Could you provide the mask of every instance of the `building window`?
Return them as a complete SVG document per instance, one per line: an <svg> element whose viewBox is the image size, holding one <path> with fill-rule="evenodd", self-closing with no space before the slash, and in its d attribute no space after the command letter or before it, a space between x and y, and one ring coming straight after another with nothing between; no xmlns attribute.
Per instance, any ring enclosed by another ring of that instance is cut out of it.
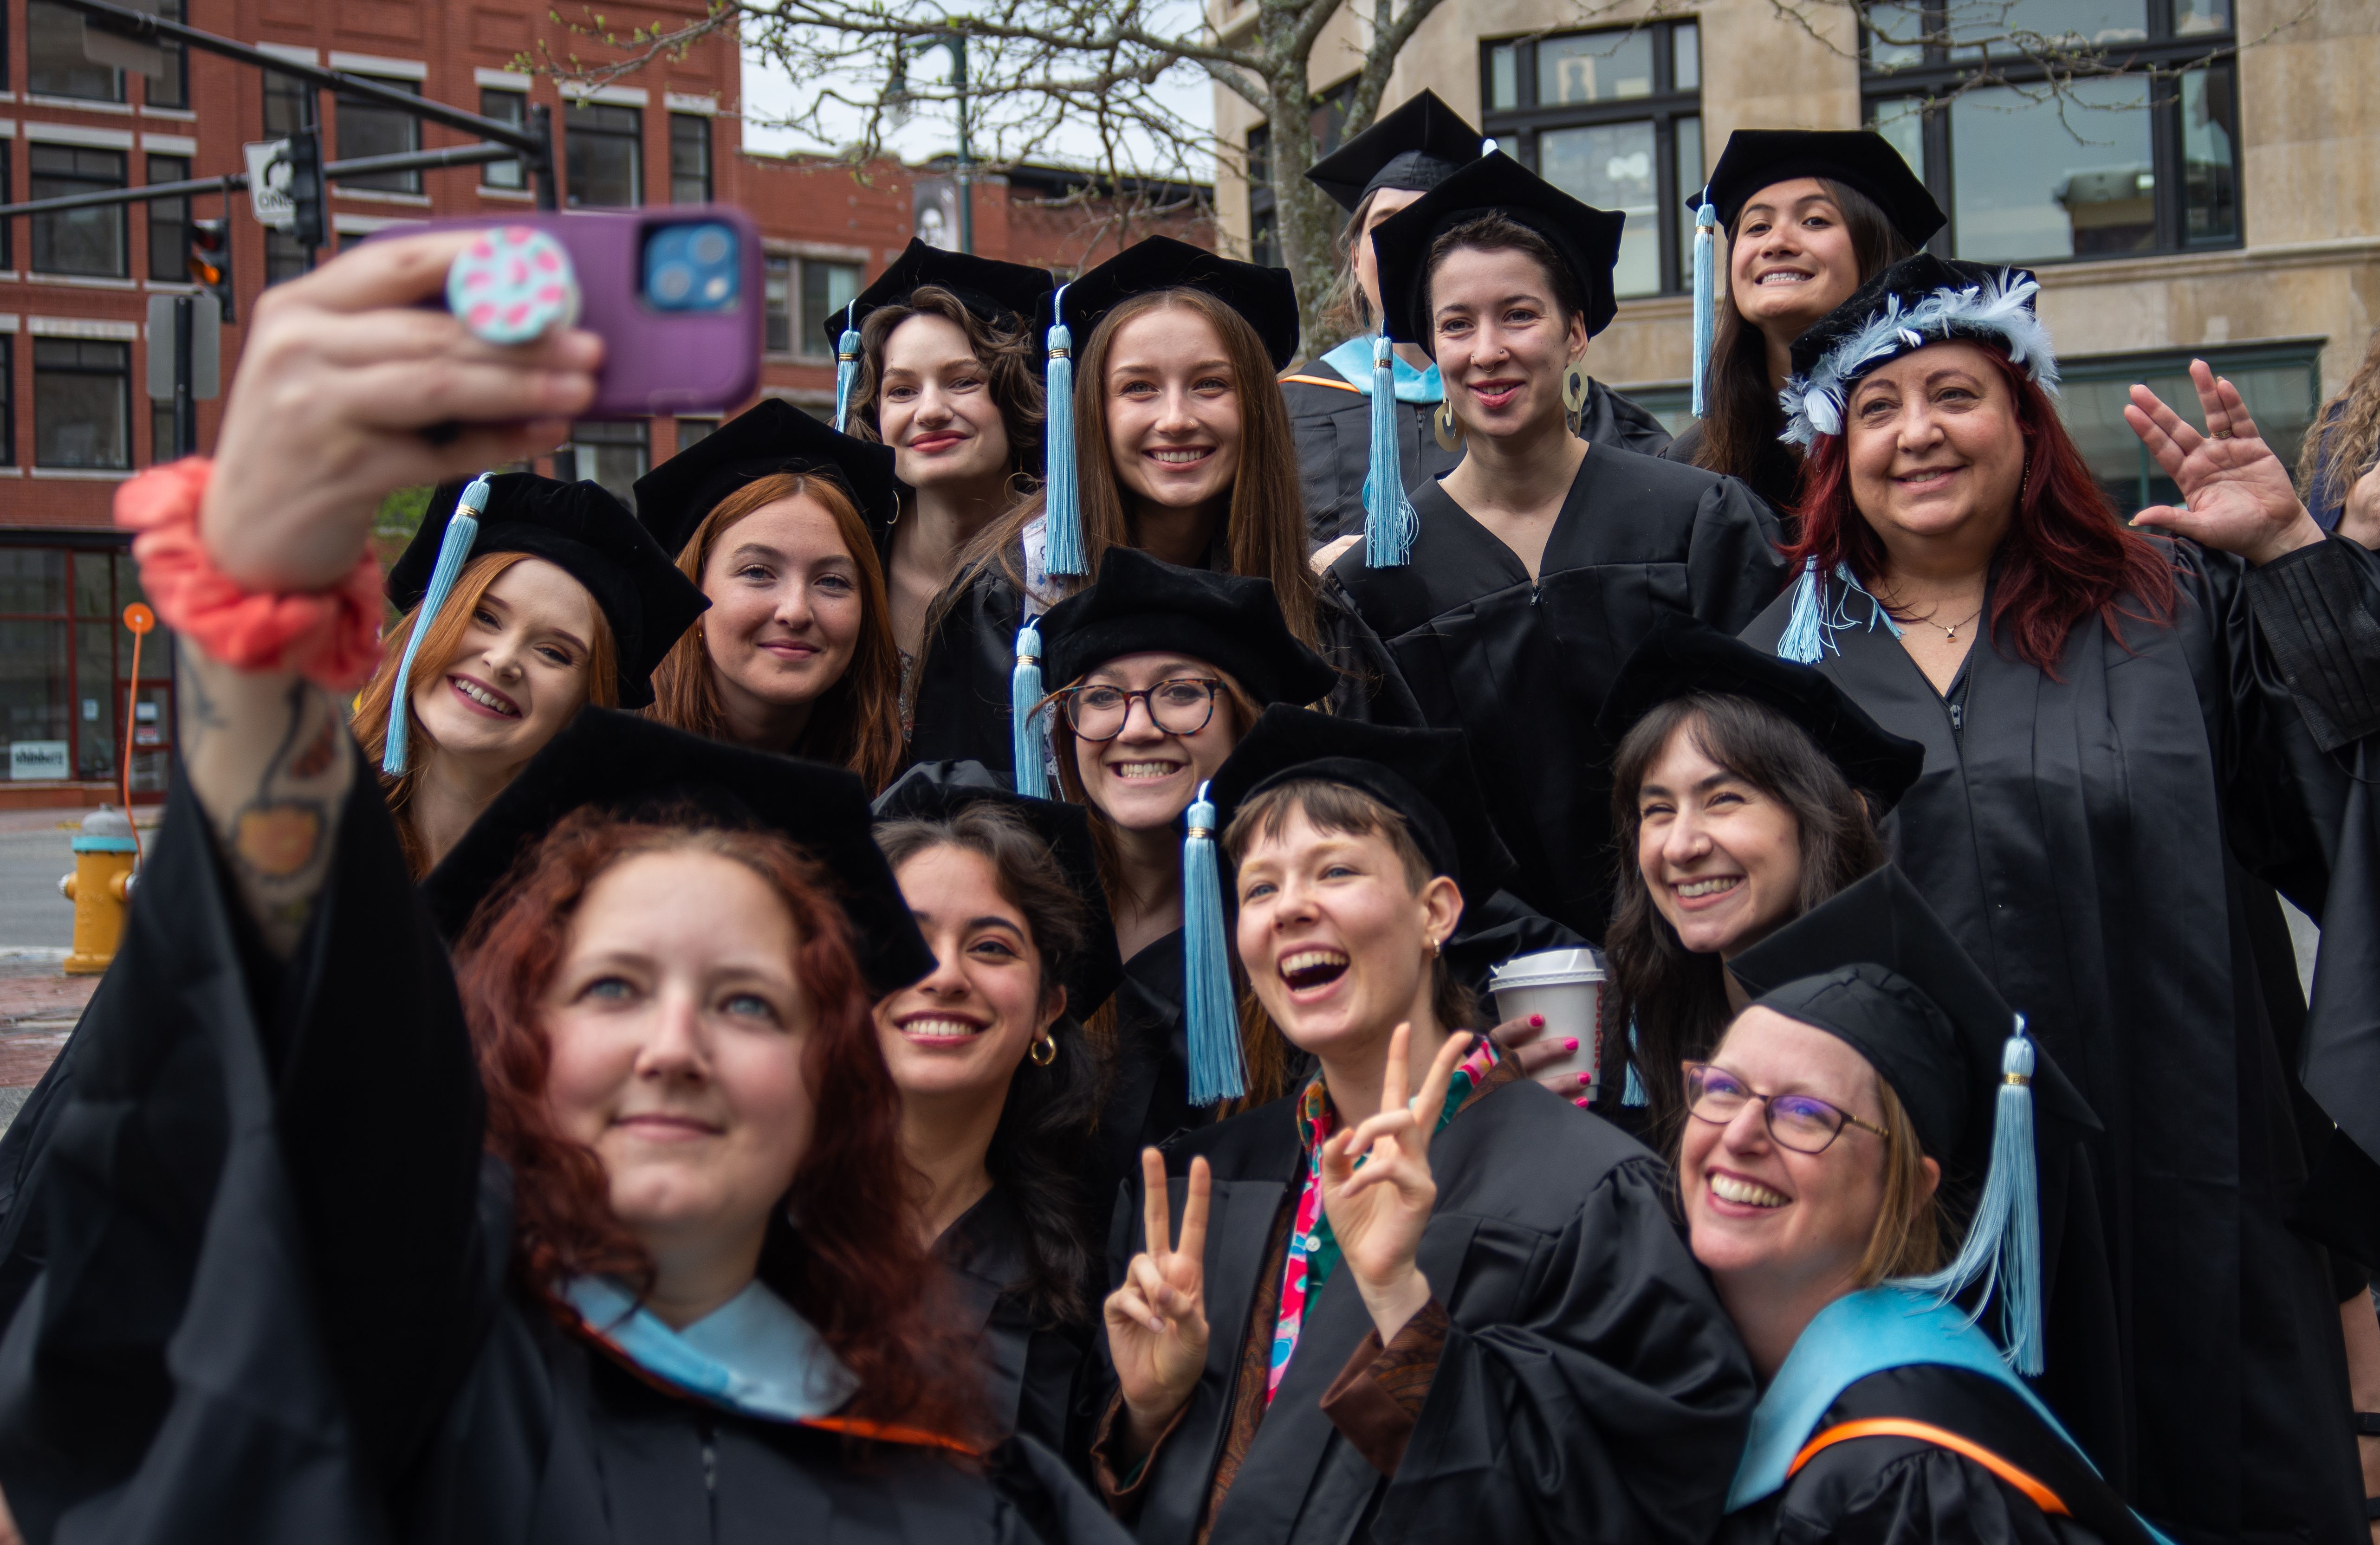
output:
<svg viewBox="0 0 2380 1545"><path fill-rule="evenodd" d="M15 418L14 379L14 336L0 335L0 465L14 465L18 464L14 436Z"/></svg>
<svg viewBox="0 0 2380 1545"><path fill-rule="evenodd" d="M1248 131L1245 151L1249 205L1252 261L1264 266L1281 265L1274 197L1269 181L1269 125L1260 125ZM1346 106L1351 100L1358 78L1351 77L1318 96L1308 122L1316 142L1315 160L1335 151L1343 137Z"/></svg>
<svg viewBox="0 0 2380 1545"><path fill-rule="evenodd" d="M672 202L683 204L706 203L712 199L711 124L708 116L690 114L671 114L670 118Z"/></svg>
<svg viewBox="0 0 2380 1545"><path fill-rule="evenodd" d="M566 105L565 115L566 175L570 207L633 207L641 203L641 111L634 107L602 103L573 103Z"/></svg>
<svg viewBox="0 0 2380 1545"><path fill-rule="evenodd" d="M263 72L263 123L265 138L271 139L286 138L302 131L310 117L309 95L314 88L293 77L269 70Z"/></svg>
<svg viewBox="0 0 2380 1545"><path fill-rule="evenodd" d="M2214 371L2236 384L2264 437L2286 466L2294 465L2321 399L2317 344L2060 359L2059 413L2096 480L2123 517L2152 504L2180 502L2179 489L2159 469L2122 417L2131 384L2144 383L2168 404L2195 405L2187 367L2193 357L2205 359Z"/></svg>
<svg viewBox="0 0 2380 1545"><path fill-rule="evenodd" d="M31 268L42 272L105 277L128 277L128 211L121 205L67 211L31 218ZM30 197L33 200L126 187L127 152L39 142L29 145Z"/></svg>
<svg viewBox="0 0 2380 1545"><path fill-rule="evenodd" d="M292 233L276 228L268 227L263 230L264 263L264 282L268 286L305 274L311 267L310 256Z"/></svg>
<svg viewBox="0 0 2380 1545"><path fill-rule="evenodd" d="M2004 23L1994 7L1993 33L2035 29L2066 49L2098 49L2109 64L2137 67L2136 75L2075 78L2049 92L2046 68L2004 44L1960 43L1957 27L1912 7L1874 7L1861 73L1866 117L1925 177L1951 219L1934 247L1972 261L2027 263L2093 259L2234 245L2240 239L2239 118L2235 67L2229 63L2181 68L2232 42L2228 0L2100 0L2071 9L2043 0L2019 0ZM1958 90L1989 52L1991 69L2010 84Z"/></svg>
<svg viewBox="0 0 2380 1545"><path fill-rule="evenodd" d="M721 420L714 417L680 417L675 420L678 451L682 453L698 444L720 428Z"/></svg>
<svg viewBox="0 0 2380 1545"><path fill-rule="evenodd" d="M145 200L148 224L149 276L154 282L189 283L188 245L191 212L190 199ZM149 155L146 163L146 183L154 185L188 179L191 164L187 157Z"/></svg>
<svg viewBox="0 0 2380 1545"><path fill-rule="evenodd" d="M1628 215L1613 275L1616 295L1625 297L1684 291L1691 278L1693 222L1684 200L1701 186L1705 175L1699 91L1699 30L1695 21L1647 23L1632 29L1488 42L1483 45L1484 132L1548 181L1595 208Z"/></svg>
<svg viewBox="0 0 2380 1545"><path fill-rule="evenodd" d="M601 486L634 510L633 484L648 471L650 457L650 431L646 420L613 422L584 422L574 424L570 441L555 453L555 477L565 481L592 480Z"/></svg>
<svg viewBox="0 0 2380 1545"><path fill-rule="evenodd" d="M336 160L348 160L414 152L420 149L419 119L405 109L343 94L336 97ZM421 175L419 169L389 172L340 179L343 190L369 190L419 195L422 189ZM378 83L419 95L422 87L417 80L379 78Z"/></svg>
<svg viewBox="0 0 2380 1545"><path fill-rule="evenodd" d="M66 6L32 0L28 6L28 90L30 94L116 103L125 101L125 83L122 70L91 61L83 53L81 14Z"/></svg>
<svg viewBox="0 0 2380 1545"><path fill-rule="evenodd" d="M150 465L161 465L176 458L175 404L171 400L161 402L151 399L150 415L152 437Z"/></svg>
<svg viewBox="0 0 2380 1545"><path fill-rule="evenodd" d="M125 469L130 466L130 410L129 344L122 342L48 337L33 338L34 464L42 467Z"/></svg>
<svg viewBox="0 0 2380 1545"><path fill-rule="evenodd" d="M785 256L769 255L764 258L764 345L767 353L784 354L793 352L793 269L796 260Z"/></svg>
<svg viewBox="0 0 2380 1545"><path fill-rule="evenodd" d="M528 96L520 91L483 88L480 95L480 113L481 116L518 127L526 126ZM519 161L503 161L481 163L480 186L487 188L518 190L526 187L524 169Z"/></svg>
<svg viewBox="0 0 2380 1545"><path fill-rule="evenodd" d="M189 105L187 50L178 41L160 40L158 45L165 59L165 69L162 76L147 78L144 87L146 103L152 107L187 109ZM154 12L164 19L179 22L187 20L185 0L157 0Z"/></svg>
<svg viewBox="0 0 2380 1545"><path fill-rule="evenodd" d="M117 779L118 743L124 733L132 640L118 622L124 605L144 598L131 556L119 549L28 547L0 550L0 754L9 780ZM135 791L163 791L172 734L173 642L162 629L143 639L138 699L131 705L132 784Z"/></svg>
<svg viewBox="0 0 2380 1545"><path fill-rule="evenodd" d="M860 292L862 269L857 264L805 259L801 261L802 315L795 331L796 352L816 355L832 353L822 333L829 315L844 309Z"/></svg>
<svg viewBox="0 0 2380 1545"><path fill-rule="evenodd" d="M0 198L13 197L13 174L12 156L14 145L12 140L0 139ZM0 271L14 271L15 265L13 247L13 235L17 222L13 220L0 220ZM5 28L0 28L0 33L5 33Z"/></svg>

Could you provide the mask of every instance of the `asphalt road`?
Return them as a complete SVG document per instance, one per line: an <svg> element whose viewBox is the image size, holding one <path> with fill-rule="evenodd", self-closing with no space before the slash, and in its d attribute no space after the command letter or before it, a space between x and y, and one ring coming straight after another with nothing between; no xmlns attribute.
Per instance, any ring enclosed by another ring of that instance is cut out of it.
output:
<svg viewBox="0 0 2380 1545"><path fill-rule="evenodd" d="M59 894L56 882L72 868L74 861L70 847L72 815L59 812L55 820L32 829L0 829L0 948L30 946L68 947L72 941L73 905Z"/></svg>

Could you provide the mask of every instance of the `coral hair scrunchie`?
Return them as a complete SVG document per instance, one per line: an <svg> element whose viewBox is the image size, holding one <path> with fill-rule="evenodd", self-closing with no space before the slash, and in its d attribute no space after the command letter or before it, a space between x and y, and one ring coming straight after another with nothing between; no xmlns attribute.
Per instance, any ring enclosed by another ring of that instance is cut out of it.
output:
<svg viewBox="0 0 2380 1545"><path fill-rule="evenodd" d="M261 594L248 591L217 570L200 539L197 519L212 470L210 459L190 457L146 471L120 487L113 504L115 525L137 533L132 546L144 590L161 621L213 658L242 670L288 670L336 694L349 694L368 679L379 660L382 580L378 560L368 551L334 585L317 593Z"/></svg>

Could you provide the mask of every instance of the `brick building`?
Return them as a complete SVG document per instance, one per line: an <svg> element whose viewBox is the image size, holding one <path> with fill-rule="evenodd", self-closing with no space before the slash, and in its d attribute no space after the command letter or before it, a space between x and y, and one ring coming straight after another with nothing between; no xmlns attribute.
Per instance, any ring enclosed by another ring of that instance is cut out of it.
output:
<svg viewBox="0 0 2380 1545"><path fill-rule="evenodd" d="M307 258L288 236L259 226L239 194L225 211L214 196L0 221L0 805L96 800L122 778L131 638L116 619L137 592L128 555L107 522L114 488L171 447L171 413L146 397L143 322L150 296L185 292L186 221L229 216L237 319L246 320L264 285L303 272ZM285 57L375 78L491 116L520 120L532 101L552 105L572 207L730 201L750 211L765 234L768 280L764 391L815 409L832 401L833 369L819 325L922 229L950 228L948 167L883 162L865 168L744 152L738 121L739 60L729 40L714 40L606 89L565 99L552 80L509 68L542 40L556 56L600 57L601 50L554 22L543 0L162 0L165 14ZM163 78L129 75L84 58L78 13L42 0L5 0L0 8L0 187L12 201L241 171L243 144L278 138L298 125L303 86L208 54L172 57ZM1073 269L1112 247L1100 199L1086 199L1079 173L1023 167L975 186L977 250ZM330 217L338 242L438 215L504 216L534 206L518 165L502 162L334 184ZM660 420L582 425L541 470L625 487L709 423ZM325 160L468 144L468 136L373 103L317 96ZM173 730L168 643L151 638L130 720L135 797L160 793ZM703 9L674 0L666 6L604 6L606 24L622 31ZM199 404L199 444L212 448L221 402ZM1203 220L1176 216L1165 229L1210 242ZM239 326L222 336L226 380L236 368ZM1163 191L1200 200L1202 187Z"/></svg>

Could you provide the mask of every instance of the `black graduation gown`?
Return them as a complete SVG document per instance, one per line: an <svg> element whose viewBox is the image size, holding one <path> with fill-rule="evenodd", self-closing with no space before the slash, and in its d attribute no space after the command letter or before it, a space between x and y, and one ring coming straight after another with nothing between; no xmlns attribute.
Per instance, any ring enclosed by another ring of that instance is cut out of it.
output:
<svg viewBox="0 0 2380 1545"><path fill-rule="evenodd" d="M2285 618L2289 572L2301 564L2345 562L2367 597L2380 596L2380 560L2334 540L2252 572L2239 560L2178 542L2175 625L2125 624L2126 649L2094 622L2073 631L2054 679L1979 639L1948 702L1884 629L1840 628L1820 667L1886 729L1925 743L1925 770L1885 826L1899 863L2078 1086L2106 1129L2093 1156L2064 1178L2043 1170L2048 1365L2041 1394L2143 1515L2182 1539L2358 1539L2362 1527L2338 1317L2323 1261L2284 1225L2305 1176L2289 1070L2277 1050L2258 968L2248 875L2268 882L2320 918L2349 779L2318 748L2265 634ZM1765 611L1742 636L1772 649L1788 620L1790 597ZM1864 623L1869 603L1852 595L1849 610Z"/></svg>
<svg viewBox="0 0 2380 1545"><path fill-rule="evenodd" d="M1920 1438L1876 1434L1833 1444L1815 1454L1776 1493L1723 1519L1714 1545L2146 1545L2147 1536L2123 1518L2120 1532L2103 1534L2072 1515L2054 1515L1975 1460ZM1985 1440L1983 1446L2040 1481L2072 1506L2094 1481L2067 1445L2013 1394L1965 1369L1914 1364L1871 1375L1846 1388L1826 1413L1819 1429L1876 1418L1916 1418L1965 1438ZM2095 1490L2111 1503L2113 1492L2101 1482Z"/></svg>
<svg viewBox="0 0 2380 1545"><path fill-rule="evenodd" d="M1801 460L1790 448L1783 447L1740 479L1778 514L1782 525L1796 500ZM1659 453L1665 458L1692 465L1702 446L1706 433L1701 419L1691 420L1685 428ZM1780 416L1776 426L1780 432L1784 425Z"/></svg>
<svg viewBox="0 0 2380 1545"><path fill-rule="evenodd" d="M1311 547L1318 548L1343 535L1361 532L1365 523L1363 490L1369 471L1370 397L1340 380L1338 371L1326 361L1317 361L1307 372L1281 380L1281 388L1296 440L1300 477ZM1658 418L1643 407L1591 377L1580 429L1581 439L1653 456L1664 453L1671 439ZM1396 417L1403 486L1441 478L1461 461L1462 451L1448 452L1439 444L1430 422L1438 404L1400 402Z"/></svg>
<svg viewBox="0 0 2380 1545"><path fill-rule="evenodd" d="M1056 1452L1067 1452L1075 1379L1094 1333L1091 1322L1071 1326L1047 1322L1015 1285L1026 1272L1019 1216L1007 1194L997 1185L949 1226L937 1244L937 1252L953 1275L961 1311L978 1338L985 1368L987 1402L1001 1431L1025 1433Z"/></svg>
<svg viewBox="0 0 2380 1545"><path fill-rule="evenodd" d="M1178 928L1136 952L1124 965L1124 974L1113 999L1114 1035L1109 1088L1089 1157L1094 1168L1088 1191L1099 1216L1116 1194L1117 1186L1140 1174L1140 1153L1145 1147L1162 1147L1179 1133L1214 1124L1222 1106L1199 1107L1189 1103L1186 1031L1184 933Z"/></svg>
<svg viewBox="0 0 2380 1545"><path fill-rule="evenodd" d="M509 1286L511 1181L501 1165L482 1160L480 1086L443 951L405 869L374 780L359 775L346 803L334 869L297 954L285 967L262 955L219 866L202 814L177 778L165 823L152 846L122 953L124 986L92 1020L38 1189L19 1202L45 1210L53 1251L0 1344L0 1484L29 1541L434 1541L448 1545L829 1537L860 1541L1121 1539L1100 1508L1035 1444L1003 1445L978 1477L932 1449L753 1420L657 1388L525 1301Z"/></svg>
<svg viewBox="0 0 2380 1545"><path fill-rule="evenodd" d="M1486 1092L1433 1140L1429 1159L1439 1193L1417 1260L1451 1322L1427 1396L1393 1478L1382 1477L1322 1412L1319 1400L1374 1328L1352 1275L1343 1266L1307 1301L1299 1346L1212 1525L1215 1545L1342 1542L1590 1541L1650 1545L1703 1541L1716 1522L1753 1407L1753 1383L1743 1350L1673 1221L1666 1166L1630 1139L1524 1079ZM1165 1153L1177 1229L1192 1157L1205 1156L1213 1169L1204 1285L1209 1335L1206 1369L1179 1422L1150 1457L1135 1533L1143 1545L1191 1545L1231 1418L1261 1272L1283 1200L1293 1201L1305 1165L1292 1097L1176 1141ZM1111 1284L1142 1243L1138 1188L1119 1207L1109 1247ZM1105 1370L1102 1408L1114 1395L1113 1373Z"/></svg>
<svg viewBox="0 0 2380 1545"><path fill-rule="evenodd" d="M1518 868L1506 888L1541 912L1592 940L1602 939L1610 901L1609 781L1595 721L1620 668L1662 614L1688 614L1733 633L1777 595L1784 580L1773 517L1738 483L1705 471L1597 444L1591 445L1548 539L1536 584L1517 556L1431 481L1411 490L1421 525L1406 566L1373 570L1359 549L1343 555L1332 570L1395 657L1429 724L1465 730L1475 767Z"/></svg>
<svg viewBox="0 0 2380 1545"><path fill-rule="evenodd" d="M994 565L978 573L952 599L917 664L909 754L916 761L974 759L999 772L1014 772L1011 736L1011 682L1015 636L1024 618L1022 592ZM1390 653L1338 587L1326 578L1318 596L1318 652L1343 673L1328 701L1328 711L1366 721L1411 728L1423 721Z"/></svg>

